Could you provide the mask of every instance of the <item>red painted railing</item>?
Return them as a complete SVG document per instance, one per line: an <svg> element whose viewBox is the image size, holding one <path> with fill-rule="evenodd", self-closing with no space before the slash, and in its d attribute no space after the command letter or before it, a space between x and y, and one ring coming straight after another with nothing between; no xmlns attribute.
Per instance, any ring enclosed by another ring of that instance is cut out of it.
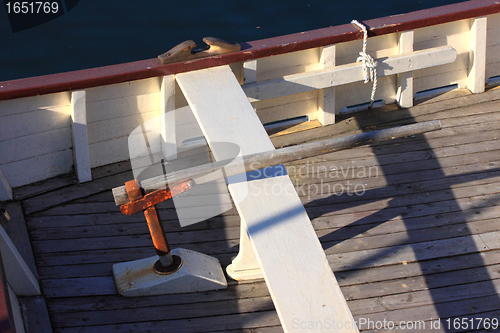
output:
<svg viewBox="0 0 500 333"><path fill-rule="evenodd" d="M86 88L184 72L254 59L349 41L362 38L361 30L350 24L337 26L244 43L241 51L228 54L184 62L165 65L159 65L157 58L134 62L63 73L9 81L0 82L0 100L10 99ZM473 0L460 3L433 8L404 14L369 20L362 23L370 27L369 36L376 36L403 31L496 13L500 12L500 2L493 0Z"/></svg>

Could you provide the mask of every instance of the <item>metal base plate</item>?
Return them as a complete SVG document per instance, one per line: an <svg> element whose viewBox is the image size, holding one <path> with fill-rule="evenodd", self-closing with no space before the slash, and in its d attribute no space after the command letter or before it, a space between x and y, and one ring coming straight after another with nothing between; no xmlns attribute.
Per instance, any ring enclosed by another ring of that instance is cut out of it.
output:
<svg viewBox="0 0 500 333"><path fill-rule="evenodd" d="M185 249L178 248L171 251L172 255L176 255L182 258L182 266L176 271L170 274L159 274L155 272L154 266L158 259L158 256L113 265L113 273L116 287L120 295L127 297L170 294L194 292L223 289L227 289L227 282L218 259L201 253Z"/></svg>

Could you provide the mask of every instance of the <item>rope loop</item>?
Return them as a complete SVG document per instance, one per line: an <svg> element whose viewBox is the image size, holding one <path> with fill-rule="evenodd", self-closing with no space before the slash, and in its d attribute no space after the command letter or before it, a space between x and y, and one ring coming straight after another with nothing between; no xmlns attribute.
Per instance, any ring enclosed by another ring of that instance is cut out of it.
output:
<svg viewBox="0 0 500 333"><path fill-rule="evenodd" d="M372 108L374 101L375 94L377 86L377 63L372 56L366 53L367 39L368 35L366 27L360 23L356 20L352 20L351 23L355 25L362 30L363 34L363 43L362 52L359 52L359 55L355 62L362 62L365 75L365 79L364 83L368 83L369 81L373 81L371 95L370 104L369 108Z"/></svg>

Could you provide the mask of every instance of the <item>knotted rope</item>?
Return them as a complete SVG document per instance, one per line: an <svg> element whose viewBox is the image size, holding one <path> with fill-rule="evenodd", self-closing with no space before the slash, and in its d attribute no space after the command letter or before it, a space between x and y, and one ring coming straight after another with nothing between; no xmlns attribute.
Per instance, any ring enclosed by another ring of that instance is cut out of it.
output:
<svg viewBox="0 0 500 333"><path fill-rule="evenodd" d="M375 94L377 86L377 72L376 68L377 66L377 62L370 55L366 53L367 40L368 34L365 26L360 23L356 20L352 20L351 23L356 25L358 27L363 31L363 45L362 52L359 52L359 56L356 60L356 62L363 62L363 67L365 74L365 79L364 83L368 83L369 81L373 82L372 86L371 99L369 108L372 108L374 101Z"/></svg>

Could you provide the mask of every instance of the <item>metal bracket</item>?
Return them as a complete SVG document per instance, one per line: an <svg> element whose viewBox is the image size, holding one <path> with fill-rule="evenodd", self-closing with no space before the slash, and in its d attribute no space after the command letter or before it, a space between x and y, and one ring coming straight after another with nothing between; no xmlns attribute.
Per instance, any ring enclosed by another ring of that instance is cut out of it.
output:
<svg viewBox="0 0 500 333"><path fill-rule="evenodd" d="M122 213L126 215L131 215L143 210L153 242L154 246L159 257L158 262L154 265L155 271L159 274L169 274L178 270L182 264L182 259L176 256L172 256L169 244L167 239L157 210L155 205L194 187L194 182L190 179L175 184L169 188L160 189L143 196L141 189L136 180L129 181L125 184L129 198L131 202L121 206Z"/></svg>
<svg viewBox="0 0 500 333"><path fill-rule="evenodd" d="M160 64L166 64L191 60L239 51L241 50L241 45L237 43L224 41L224 40L212 37L206 37L202 40L208 45L208 49L195 50L196 44L194 41L190 40L183 42L166 52L158 56Z"/></svg>

